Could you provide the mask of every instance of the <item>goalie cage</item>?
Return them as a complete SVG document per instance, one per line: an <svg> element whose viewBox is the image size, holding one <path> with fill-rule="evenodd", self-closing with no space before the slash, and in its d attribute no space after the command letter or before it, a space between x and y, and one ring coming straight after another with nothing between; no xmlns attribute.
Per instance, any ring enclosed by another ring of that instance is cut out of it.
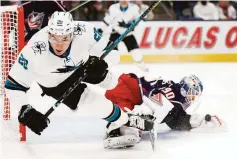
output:
<svg viewBox="0 0 237 159"><path fill-rule="evenodd" d="M7 99L4 87L7 76L11 67L14 63L17 58L17 56L20 51L24 46L24 12L22 6L0 6L0 55L1 53L0 62L1 67L0 72L1 83L0 90L1 88L0 96L1 108L2 112L1 117L2 136L1 134L2 139L14 139L22 141L26 141L26 134L25 127L19 124L16 116L11 115L12 113L19 114L14 111L13 105L12 107Z"/></svg>

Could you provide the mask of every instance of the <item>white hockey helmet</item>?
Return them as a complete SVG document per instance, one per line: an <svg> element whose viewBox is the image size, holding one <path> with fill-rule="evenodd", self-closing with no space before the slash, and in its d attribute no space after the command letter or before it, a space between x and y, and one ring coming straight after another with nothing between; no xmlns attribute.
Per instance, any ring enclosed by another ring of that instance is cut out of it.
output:
<svg viewBox="0 0 237 159"><path fill-rule="evenodd" d="M57 11L53 13L48 22L48 32L52 34L59 35L67 35L73 33L74 27L73 19L71 14L68 12L59 12Z"/></svg>

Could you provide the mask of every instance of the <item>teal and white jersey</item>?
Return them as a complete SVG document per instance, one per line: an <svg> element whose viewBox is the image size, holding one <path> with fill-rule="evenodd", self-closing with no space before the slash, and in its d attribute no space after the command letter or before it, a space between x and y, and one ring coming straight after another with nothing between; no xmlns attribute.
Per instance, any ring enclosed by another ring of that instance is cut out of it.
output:
<svg viewBox="0 0 237 159"><path fill-rule="evenodd" d="M136 4L130 3L128 3L128 6L124 8L121 7L119 3L117 3L112 5L111 5L104 19L104 23L108 26L112 27L114 31L120 34L124 32L132 23L134 21L140 16L139 9L139 8ZM132 33L132 32L128 34L129 35L133 34ZM104 28L103 26L103 30L105 30Z"/></svg>
<svg viewBox="0 0 237 159"><path fill-rule="evenodd" d="M15 63L10 70L8 78L6 82L5 87L7 91L7 95L10 100L17 100L17 96L19 100L18 102L20 106L26 104L27 104L26 93L25 93L30 87L33 80L45 87L55 87L69 77L76 69L84 64L88 59L90 54L91 55L100 57L104 51L107 45L108 41L106 40L98 33L96 28L91 24L87 22L81 21L76 21L73 35L73 39L68 49L63 55L59 56L55 54L48 40L48 27L44 28L34 35L28 43L22 50L19 55ZM119 53L116 51L112 51L105 59L109 66L118 63L119 59Z"/></svg>

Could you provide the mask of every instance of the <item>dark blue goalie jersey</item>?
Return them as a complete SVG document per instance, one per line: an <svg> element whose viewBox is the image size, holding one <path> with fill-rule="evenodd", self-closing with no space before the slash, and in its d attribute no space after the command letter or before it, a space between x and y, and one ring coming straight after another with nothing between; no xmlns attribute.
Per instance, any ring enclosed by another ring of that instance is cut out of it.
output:
<svg viewBox="0 0 237 159"><path fill-rule="evenodd" d="M147 81L143 78L141 78L141 82L143 87L145 90L144 96L145 95L149 98L155 95L160 93L164 95L174 106L174 107L163 120L162 123L166 123L172 130L190 130L191 128L191 124L190 126L189 120L191 116L189 115L185 112L185 108L188 106L186 101L185 92L179 83L176 83L172 81L165 81L161 79L159 80L151 81Z"/></svg>

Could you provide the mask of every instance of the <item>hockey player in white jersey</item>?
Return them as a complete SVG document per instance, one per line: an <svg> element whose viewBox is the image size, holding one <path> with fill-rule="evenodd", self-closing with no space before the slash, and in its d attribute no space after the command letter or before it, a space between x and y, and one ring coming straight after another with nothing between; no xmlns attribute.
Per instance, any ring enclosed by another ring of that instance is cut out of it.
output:
<svg viewBox="0 0 237 159"><path fill-rule="evenodd" d="M88 75L83 81L84 83L79 84L63 102L63 103L76 112L80 111L80 107L88 110L88 114L94 116L98 117L112 123L110 129L112 130L123 125L131 126L143 130L148 130L152 128L153 124L152 122L145 120L138 116L128 114L121 110L118 105L112 103L112 102L105 98L104 94L100 94L93 90L91 85L87 85L86 83L95 84L107 89L112 88L116 85L117 81L110 72L108 68L114 63L117 63L119 54L116 51L107 56L103 61L99 59L107 45L107 41L103 39L94 26L86 22L81 21L77 22L74 22L70 13L64 12L54 12L50 19L47 26L34 35L20 53L15 63L10 70L9 75L5 84L6 92L12 106L15 106L19 113L18 118L19 122L25 125L34 132L40 136L42 132L49 124L49 119L31 105L28 102L26 93L29 89L33 80L37 82L42 89L43 93L56 99L59 99L62 95L78 78L86 73Z"/></svg>
<svg viewBox="0 0 237 159"><path fill-rule="evenodd" d="M115 41L140 15L139 11L139 7L135 4L131 3L127 0L120 0L120 2L115 4L111 5L108 12L105 17L103 21L104 22L102 25L101 30L104 31L110 27L112 27L112 32L110 36L110 41ZM126 46L128 50L128 51L132 56L135 63L138 67L144 71L148 71L148 69L144 63L142 54L139 48L139 45L132 31L122 40Z"/></svg>

